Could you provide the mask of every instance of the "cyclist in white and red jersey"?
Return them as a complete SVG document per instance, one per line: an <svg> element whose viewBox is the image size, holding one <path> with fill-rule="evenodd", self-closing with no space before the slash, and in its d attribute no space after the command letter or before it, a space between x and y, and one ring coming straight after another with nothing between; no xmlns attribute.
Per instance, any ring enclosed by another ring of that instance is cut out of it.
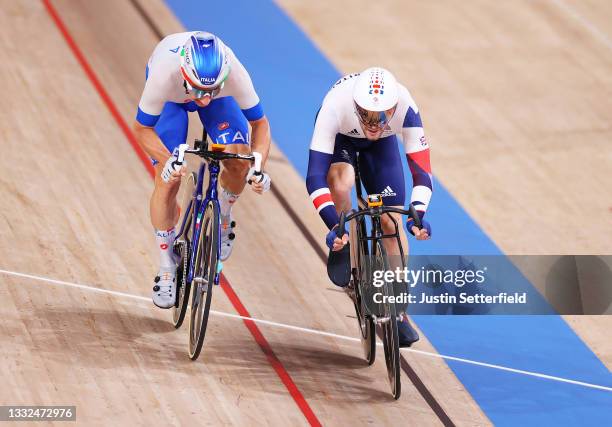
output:
<svg viewBox="0 0 612 427"><path fill-rule="evenodd" d="M340 251L347 243L349 237L345 234L341 240L336 233L339 220L339 212L351 210L351 191L355 181L354 164L359 151L359 168L362 181L368 194L381 194L384 205L404 208L405 199L405 182L397 135L401 135L413 183L411 200L425 227L420 230L410 221L406 224L408 231L419 240L427 240L431 234L431 226L423 219L432 194L432 181L429 146L425 137L418 108L406 87L398 83L393 75L386 69L374 67L359 73L347 75L338 80L327 94L317 115L311 143L306 185L314 206L329 229L326 239L327 244L333 251ZM400 345L408 346L419 339L417 333L405 319L400 325ZM395 239L383 239L388 254L392 256L401 254ZM394 223L386 215L381 218L383 233L390 234L394 232ZM403 244L407 247L406 235L400 230ZM397 222L401 224L401 216L393 214Z"/></svg>

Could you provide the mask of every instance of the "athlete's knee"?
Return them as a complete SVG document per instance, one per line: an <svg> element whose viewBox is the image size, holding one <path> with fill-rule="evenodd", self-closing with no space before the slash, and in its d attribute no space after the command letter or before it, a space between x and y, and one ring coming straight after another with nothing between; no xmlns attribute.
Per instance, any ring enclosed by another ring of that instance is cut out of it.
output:
<svg viewBox="0 0 612 427"><path fill-rule="evenodd" d="M329 186L332 197L335 203L338 204L343 203L341 202L350 200L350 195L352 184L346 181L340 180L333 180L329 182Z"/></svg>
<svg viewBox="0 0 612 427"><path fill-rule="evenodd" d="M389 214L385 214L381 216L381 224L384 234L390 234L395 233L396 223L398 228L401 227L401 218L398 219L395 215Z"/></svg>

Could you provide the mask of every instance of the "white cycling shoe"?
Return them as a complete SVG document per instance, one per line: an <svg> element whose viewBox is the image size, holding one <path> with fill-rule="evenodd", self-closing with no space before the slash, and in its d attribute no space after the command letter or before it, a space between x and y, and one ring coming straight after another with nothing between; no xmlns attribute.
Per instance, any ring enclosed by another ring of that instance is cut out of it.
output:
<svg viewBox="0 0 612 427"><path fill-rule="evenodd" d="M153 287L152 296L153 302L157 307L167 309L174 306L176 298L175 292L176 288L176 268L160 268L159 274L154 278L155 284Z"/></svg>
<svg viewBox="0 0 612 427"><path fill-rule="evenodd" d="M236 225L235 221L233 219L231 215L227 217L221 217L221 238L220 261L226 261L230 256L232 251L235 238L235 234L233 230Z"/></svg>

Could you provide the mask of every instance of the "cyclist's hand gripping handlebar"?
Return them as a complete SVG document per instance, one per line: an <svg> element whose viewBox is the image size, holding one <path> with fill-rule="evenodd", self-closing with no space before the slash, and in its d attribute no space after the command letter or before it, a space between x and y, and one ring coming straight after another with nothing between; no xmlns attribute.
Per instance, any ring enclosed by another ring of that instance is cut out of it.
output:
<svg viewBox="0 0 612 427"><path fill-rule="evenodd" d="M328 232L326 239L326 243L329 248L333 251L337 251L343 248L348 242L348 234L345 229L346 218L344 212L342 212L339 221L338 225Z"/></svg>
<svg viewBox="0 0 612 427"><path fill-rule="evenodd" d="M175 164L179 165L183 165L186 151L190 148L188 144L182 144L178 146L178 151L176 159Z"/></svg>
<svg viewBox="0 0 612 427"><path fill-rule="evenodd" d="M188 144L181 144L174 150L172 154L167 160L161 173L161 177L163 181L167 183L176 181L180 179L181 175L184 175L184 172L180 171L185 164L184 156L186 151L189 147Z"/></svg>
<svg viewBox="0 0 612 427"><path fill-rule="evenodd" d="M406 225L407 230L412 234L419 240L426 240L430 238L431 234L431 228L430 224L426 221L421 219L416 210L411 203L409 206L409 215L410 217L407 222ZM414 232L413 227L417 228L419 232Z"/></svg>
<svg viewBox="0 0 612 427"><path fill-rule="evenodd" d="M409 216L412 220L413 221L413 225L417 227L419 230L423 229L423 225L420 217L417 212L415 208L411 203L409 206Z"/></svg>
<svg viewBox="0 0 612 427"><path fill-rule="evenodd" d="M260 178L262 175L261 165L262 161L262 157L261 153L257 152L253 152L252 154L254 158L254 164L252 168L251 167L252 173L249 170L249 177L247 181L249 185L251 185L253 181L253 177L256 177L259 179L255 182L260 182Z"/></svg>
<svg viewBox="0 0 612 427"><path fill-rule="evenodd" d="M254 165L250 169L247 175L247 181L252 187L255 192L259 194L266 192L270 189L271 180L268 174L262 172L262 157L261 153L257 152L253 152L252 154L254 158Z"/></svg>

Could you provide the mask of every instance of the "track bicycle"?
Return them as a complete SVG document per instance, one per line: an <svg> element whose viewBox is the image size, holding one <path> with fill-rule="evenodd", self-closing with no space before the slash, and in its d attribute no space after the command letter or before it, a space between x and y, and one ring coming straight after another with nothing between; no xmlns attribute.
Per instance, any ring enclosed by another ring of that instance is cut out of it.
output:
<svg viewBox="0 0 612 427"><path fill-rule="evenodd" d="M400 252L401 266L394 266L404 269L406 265L397 222L389 213L397 213L411 217L416 227L422 230L422 223L414 207L410 205L408 210L383 205L381 194L369 195L363 198L358 155L355 164L355 183L359 209L349 214L341 213L338 229L340 239L345 231L345 224L352 221L349 239L351 250L351 280L347 290L354 304L360 331L360 336L365 358L369 365L374 364L376 352L376 340L375 336L376 326L380 326L388 378L393 396L397 400L401 393L398 323L405 314L404 306L387 303L373 304L372 299L374 272L392 270L382 239L396 239ZM384 296L397 296L397 284L386 282L377 290ZM380 219L384 215L388 215L395 227L394 233L384 235Z"/></svg>
<svg viewBox="0 0 612 427"><path fill-rule="evenodd" d="M173 325L178 329L183 323L190 300L189 337L189 355L192 360L196 360L201 352L208 322L214 285L218 285L222 266L220 259L220 211L218 199L218 178L220 171L220 161L230 159L236 159L254 162L256 176L261 174L261 154L256 152L249 155L223 152L225 145L212 143L209 149L205 130L202 140L196 140L192 150L185 144L180 146L177 161L178 165L183 163L185 154L197 155L202 159L198 171L189 174L184 185L185 196L181 208L183 217L173 248L176 255L180 257L176 277L176 300L173 312ZM207 165L208 167L208 185L205 195L203 190Z"/></svg>

